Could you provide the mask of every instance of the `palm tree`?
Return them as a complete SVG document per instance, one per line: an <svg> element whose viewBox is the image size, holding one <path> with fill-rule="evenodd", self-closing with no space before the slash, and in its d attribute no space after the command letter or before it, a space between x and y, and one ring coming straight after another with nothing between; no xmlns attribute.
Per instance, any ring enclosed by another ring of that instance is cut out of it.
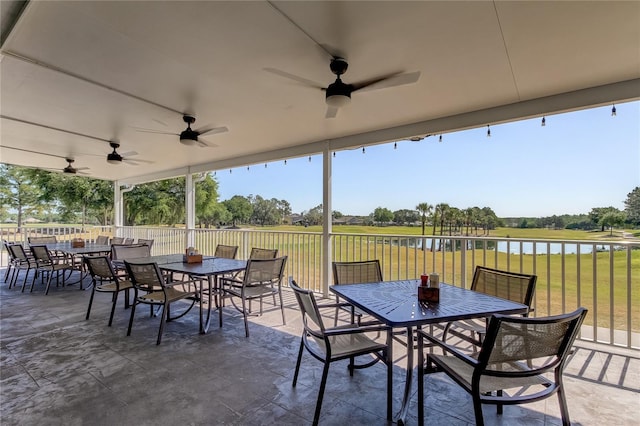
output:
<svg viewBox="0 0 640 426"><path fill-rule="evenodd" d="M422 231L422 235L425 235L425 227L427 219L431 213L432 212L433 206L425 202L421 203L420 203L416 206L416 210L420 213L421 217Z"/></svg>

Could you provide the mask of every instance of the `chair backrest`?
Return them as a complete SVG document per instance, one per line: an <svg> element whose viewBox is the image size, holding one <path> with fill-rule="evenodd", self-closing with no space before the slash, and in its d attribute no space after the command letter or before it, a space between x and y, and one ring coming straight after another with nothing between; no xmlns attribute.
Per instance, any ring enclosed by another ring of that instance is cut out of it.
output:
<svg viewBox="0 0 640 426"><path fill-rule="evenodd" d="M112 260L117 260L134 259L141 258L150 257L150 247L147 245L112 245L111 256Z"/></svg>
<svg viewBox="0 0 640 426"><path fill-rule="evenodd" d="M134 238L125 238L123 242L123 244L128 245L130 245L134 243Z"/></svg>
<svg viewBox="0 0 640 426"><path fill-rule="evenodd" d="M163 290L165 287L165 283L160 269L157 263L153 262L149 263L130 263L125 260L124 263L130 280L136 288L144 290L161 287Z"/></svg>
<svg viewBox="0 0 640 426"><path fill-rule="evenodd" d="M142 245L148 245L151 249L152 245L153 247L154 239L143 239L139 238L137 241L137 244Z"/></svg>
<svg viewBox="0 0 640 426"><path fill-rule="evenodd" d="M235 259L237 255L238 250L238 246L233 246L218 244L215 251L214 255L215 257L231 259Z"/></svg>
<svg viewBox="0 0 640 426"><path fill-rule="evenodd" d="M30 249L32 254L36 261L40 264L52 264L53 262L50 255L49 251L45 245L30 245Z"/></svg>
<svg viewBox="0 0 640 426"><path fill-rule="evenodd" d="M12 261L17 260L17 259L14 254L10 247L12 244L7 241L3 239L3 245L5 249L8 254L10 261Z"/></svg>
<svg viewBox="0 0 640 426"><path fill-rule="evenodd" d="M46 236L42 237L28 237L28 240L29 244L53 244L57 243L57 237L55 236Z"/></svg>
<svg viewBox="0 0 640 426"><path fill-rule="evenodd" d="M10 257L20 261L28 261L29 259L27 253L22 245L18 243L13 243L11 244L7 244L6 247L9 253Z"/></svg>
<svg viewBox="0 0 640 426"><path fill-rule="evenodd" d="M283 256L275 259L248 259L243 281L243 285L250 286L254 285L275 284L280 283L284 273L284 269L287 261L287 256Z"/></svg>
<svg viewBox="0 0 640 426"><path fill-rule="evenodd" d="M251 251L249 259L273 259L277 257L278 255L278 249L270 249L258 248L254 247Z"/></svg>
<svg viewBox="0 0 640 426"><path fill-rule="evenodd" d="M580 327L587 313L586 308L580 308L573 312L550 317L526 318L517 316L499 315L492 316L487 329L487 333L478 358L479 364L476 368L482 371L499 372L497 375L516 377L543 373L557 367L561 371L575 339L580 331ZM519 362L518 369L513 368L513 362Z"/></svg>
<svg viewBox="0 0 640 426"><path fill-rule="evenodd" d="M95 243L98 245L107 245L109 242L109 237L104 235L100 235L96 237Z"/></svg>
<svg viewBox="0 0 640 426"><path fill-rule="evenodd" d="M112 245L117 244L123 244L124 242L124 238L122 237L113 237L110 242Z"/></svg>
<svg viewBox="0 0 640 426"><path fill-rule="evenodd" d="M302 321L305 332L311 335L318 340L322 341L324 338L325 327L315 299L314 292L300 288L292 277L289 277L289 287L293 290L302 315Z"/></svg>
<svg viewBox="0 0 640 426"><path fill-rule="evenodd" d="M334 280L334 284L349 284L364 283L381 282L383 279L379 260L375 260L348 262L332 262Z"/></svg>
<svg viewBox="0 0 640 426"><path fill-rule="evenodd" d="M90 274L94 279L105 280L110 280L117 281L118 277L114 270L110 260L108 256L104 255L98 256L84 256L84 262Z"/></svg>
<svg viewBox="0 0 640 426"><path fill-rule="evenodd" d="M471 287L471 290L479 292L524 304L531 307L532 300L536 284L537 276L504 271L480 266L477 266L474 275Z"/></svg>

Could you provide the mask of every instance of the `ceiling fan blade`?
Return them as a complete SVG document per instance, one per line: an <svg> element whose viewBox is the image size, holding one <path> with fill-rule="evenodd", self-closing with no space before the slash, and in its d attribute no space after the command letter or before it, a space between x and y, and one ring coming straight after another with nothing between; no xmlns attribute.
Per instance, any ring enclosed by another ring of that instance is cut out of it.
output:
<svg viewBox="0 0 640 426"><path fill-rule="evenodd" d="M138 165L141 163L153 164L154 162L154 161L139 159L133 159L123 158L122 161L132 165Z"/></svg>
<svg viewBox="0 0 640 426"><path fill-rule="evenodd" d="M162 134L179 136L179 134L177 133L162 131L151 129L141 128L137 127L133 127L136 131L140 132L149 133Z"/></svg>
<svg viewBox="0 0 640 426"><path fill-rule="evenodd" d="M123 157L129 157L134 156L139 154L135 151L130 151L128 152L119 154Z"/></svg>
<svg viewBox="0 0 640 426"><path fill-rule="evenodd" d="M337 116L338 108L336 107L328 106L327 109L325 116L325 118L334 118Z"/></svg>
<svg viewBox="0 0 640 426"><path fill-rule="evenodd" d="M292 74L273 68L263 68L263 70L288 79L296 81L303 84L303 85L319 89L324 89L323 85L314 81Z"/></svg>
<svg viewBox="0 0 640 426"><path fill-rule="evenodd" d="M381 89L416 83L421 75L422 74L418 71L411 73L396 74L386 77L359 84L353 84L357 88L353 90L368 91Z"/></svg>
<svg viewBox="0 0 640 426"><path fill-rule="evenodd" d="M223 126L221 127L205 128L196 130L196 133L197 131L199 135L211 134L210 135L227 132L228 128Z"/></svg>
<svg viewBox="0 0 640 426"><path fill-rule="evenodd" d="M219 146L219 145L209 142L204 141L200 139L199 139L195 142L202 148L214 148Z"/></svg>

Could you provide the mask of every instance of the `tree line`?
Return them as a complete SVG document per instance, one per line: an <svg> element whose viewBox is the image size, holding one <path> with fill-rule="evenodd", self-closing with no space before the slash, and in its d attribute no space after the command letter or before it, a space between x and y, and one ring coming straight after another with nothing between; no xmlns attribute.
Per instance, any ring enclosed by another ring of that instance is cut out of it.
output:
<svg viewBox="0 0 640 426"><path fill-rule="evenodd" d="M48 222L111 225L113 220L113 182L9 165L0 164L0 222L12 218L21 226L29 215ZM445 203L431 204L424 202L418 203L414 209L391 210L381 206L362 219L362 224L382 226L393 224L403 226L421 225L424 236L428 225L432 228L430 233L435 235L437 227L443 233L485 234L498 226L586 229L640 226L640 187L636 187L627 196L624 210L608 207L595 207L586 215L564 215L539 218L499 218L490 207L472 207L461 209ZM218 182L208 173L196 183L196 223L201 227L252 225L276 225L286 223L293 213L288 200L267 199L257 195L242 196L236 195L224 201L219 200ZM185 177L180 177L138 185L123 194L125 225L174 225L185 222ZM307 225L322 225L323 208L321 204L302 212L300 223ZM346 216L338 211L332 211L332 218L336 220Z"/></svg>

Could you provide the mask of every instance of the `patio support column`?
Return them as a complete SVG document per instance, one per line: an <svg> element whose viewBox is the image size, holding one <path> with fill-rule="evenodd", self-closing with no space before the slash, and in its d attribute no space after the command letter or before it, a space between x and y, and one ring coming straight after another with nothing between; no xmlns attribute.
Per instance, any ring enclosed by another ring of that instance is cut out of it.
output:
<svg viewBox="0 0 640 426"><path fill-rule="evenodd" d="M118 228L122 226L123 220L123 205L122 194L120 188L120 181L114 181L114 193L113 197L114 209L114 214L113 229L112 233L116 237Z"/></svg>
<svg viewBox="0 0 640 426"><path fill-rule="evenodd" d="M331 267L332 263L332 202L332 160L330 147L328 143L323 150L323 232L322 239L323 243L322 258L322 274L323 278L322 285L322 293L326 298L329 294L329 289L332 273Z"/></svg>
<svg viewBox="0 0 640 426"><path fill-rule="evenodd" d="M122 188L121 187L120 181L114 181L114 196L113 200L114 206L114 211L113 236L118 236L118 229L124 225L124 211L123 194L132 190L135 188L135 185L129 185Z"/></svg>
<svg viewBox="0 0 640 426"><path fill-rule="evenodd" d="M192 173L188 172L185 177L185 205L186 221L185 219L186 227L186 241L187 247L195 247L195 238L194 234L195 222L195 187Z"/></svg>

